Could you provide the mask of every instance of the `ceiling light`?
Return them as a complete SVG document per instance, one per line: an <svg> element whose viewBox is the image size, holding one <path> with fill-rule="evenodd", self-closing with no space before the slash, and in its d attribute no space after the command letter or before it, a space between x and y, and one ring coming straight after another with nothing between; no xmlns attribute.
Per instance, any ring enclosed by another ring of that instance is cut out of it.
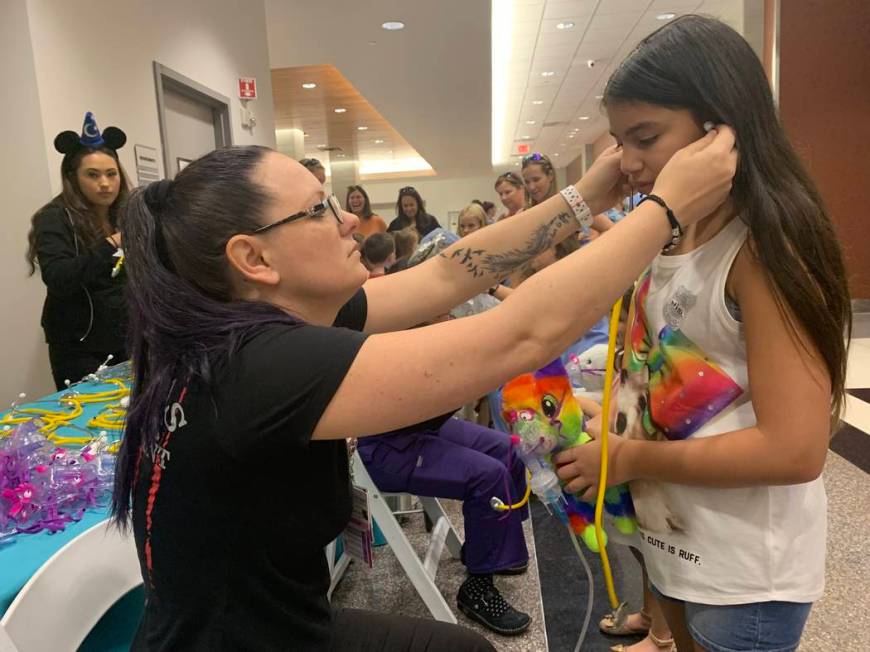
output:
<svg viewBox="0 0 870 652"><path fill-rule="evenodd" d="M364 131L368 130L368 127L366 126L359 126L356 128L360 131Z"/></svg>
<svg viewBox="0 0 870 652"><path fill-rule="evenodd" d="M541 76L546 77L551 77L555 75L555 72L551 71L545 71L541 73Z"/></svg>
<svg viewBox="0 0 870 652"><path fill-rule="evenodd" d="M526 123L528 125L533 125L537 122L534 120L527 120Z"/></svg>
<svg viewBox="0 0 870 652"><path fill-rule="evenodd" d="M675 18L676 14L669 12L665 12L667 13L662 13L657 15L656 18L657 20L666 21Z"/></svg>
<svg viewBox="0 0 870 652"><path fill-rule="evenodd" d="M335 108L334 111L336 113L340 113L338 114L345 113L347 109L345 108Z"/></svg>
<svg viewBox="0 0 870 652"><path fill-rule="evenodd" d="M596 95L595 98L596 100L600 100L603 99L604 96L602 95Z"/></svg>
<svg viewBox="0 0 870 652"><path fill-rule="evenodd" d="M313 89L317 87L316 83L309 82L307 83L303 83L302 86L305 89Z"/></svg>
<svg viewBox="0 0 870 652"><path fill-rule="evenodd" d="M377 139L373 141L375 142L373 143L378 144L383 144L384 142L384 140L382 139Z"/></svg>
<svg viewBox="0 0 870 652"><path fill-rule="evenodd" d="M405 25L403 22L397 21L387 21L382 24L382 28L389 31L396 31L404 29Z"/></svg>
<svg viewBox="0 0 870 652"><path fill-rule="evenodd" d="M590 117L588 116L580 116L578 119L578 120L585 121L590 119Z"/></svg>
<svg viewBox="0 0 870 652"><path fill-rule="evenodd" d="M569 133L568 138L571 139L575 138L575 134L570 134Z"/></svg>
<svg viewBox="0 0 870 652"><path fill-rule="evenodd" d="M317 148L325 148L328 146L325 144L319 144L318 143Z"/></svg>
<svg viewBox="0 0 870 652"><path fill-rule="evenodd" d="M575 25L575 23L571 21L564 21L566 22L561 22L556 25L556 28L560 30L565 30L572 29Z"/></svg>
<svg viewBox="0 0 870 652"><path fill-rule="evenodd" d="M535 100L531 102L533 103L531 104L535 105L539 105L543 104L543 100Z"/></svg>
<svg viewBox="0 0 870 652"><path fill-rule="evenodd" d="M521 137L521 140L530 140L531 138L530 136L526 135Z"/></svg>
<svg viewBox="0 0 870 652"><path fill-rule="evenodd" d="M560 155L558 152L553 155L557 157Z"/></svg>

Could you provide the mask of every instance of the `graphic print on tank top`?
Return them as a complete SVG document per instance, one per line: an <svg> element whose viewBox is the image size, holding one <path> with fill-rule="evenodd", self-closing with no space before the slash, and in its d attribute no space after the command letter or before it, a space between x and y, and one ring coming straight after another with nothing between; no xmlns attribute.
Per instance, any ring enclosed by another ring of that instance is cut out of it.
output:
<svg viewBox="0 0 870 652"><path fill-rule="evenodd" d="M680 285L664 305L662 316L666 325L653 336L645 307L651 281L651 273L648 269L639 279L631 304L626 328L627 338L620 377L616 431L628 439L665 440L682 440L691 436L733 402L742 392L742 388L679 328L694 305L697 297L688 289ZM631 493L641 528L653 532L684 531L685 527L667 505L658 482L641 480L631 482Z"/></svg>

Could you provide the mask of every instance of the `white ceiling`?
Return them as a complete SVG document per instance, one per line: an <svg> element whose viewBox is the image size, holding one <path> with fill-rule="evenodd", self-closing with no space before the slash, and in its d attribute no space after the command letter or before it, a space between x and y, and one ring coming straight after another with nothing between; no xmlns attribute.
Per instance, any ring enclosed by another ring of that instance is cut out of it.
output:
<svg viewBox="0 0 870 652"><path fill-rule="evenodd" d="M336 67L442 178L487 175L493 173L491 143L491 3L486 0L371 0L343 1L265 0L271 68L329 63ZM744 27L744 8L763 0L491 0L497 11L504 2L513 2L512 52L506 60L508 85L507 113L504 130L505 160L516 151L517 141L528 135L531 150L556 155L555 164L566 165L608 128L595 100L613 69L643 37L664 24L654 17L663 12L683 13L698 12L718 16L745 34ZM403 31L387 32L380 27L386 20L398 20L407 24ZM556 30L557 22L574 21L574 29ZM598 60L594 68L587 68L587 59ZM550 78L540 76L544 71L556 73Z"/></svg>
<svg viewBox="0 0 870 652"><path fill-rule="evenodd" d="M319 0L265 0L271 68L329 63L335 66L368 101L435 170L439 176L462 177L491 173L490 129L490 2L478 0L439 0L427 3L421 0ZM387 20L405 21L406 29L389 33L380 27Z"/></svg>
<svg viewBox="0 0 870 652"><path fill-rule="evenodd" d="M565 165L582 153L584 144L593 142L607 130L607 123L601 112L599 98L607 80L615 68L641 40L667 22L656 18L662 13L702 13L718 17L744 34L744 0L492 0L496 3L512 1L514 14L512 38L513 46L508 65L508 103L503 142L502 161L515 154L519 143L529 143L530 150L550 154L557 166ZM557 23L574 22L573 29L557 30ZM588 60L595 60L594 68L587 65ZM553 76L543 77L543 72L553 72Z"/></svg>

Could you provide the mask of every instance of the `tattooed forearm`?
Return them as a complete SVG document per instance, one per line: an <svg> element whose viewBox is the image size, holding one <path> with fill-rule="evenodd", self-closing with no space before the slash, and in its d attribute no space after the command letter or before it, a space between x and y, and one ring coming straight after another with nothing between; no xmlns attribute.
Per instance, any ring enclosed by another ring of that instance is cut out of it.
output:
<svg viewBox="0 0 870 652"><path fill-rule="evenodd" d="M504 252L494 253L488 253L483 249L473 249L469 247L452 247L439 254L443 259L455 261L462 265L475 279L488 274L502 279L519 268L525 266L537 256L553 246L556 234L573 219L567 212L562 212L532 232L525 245Z"/></svg>

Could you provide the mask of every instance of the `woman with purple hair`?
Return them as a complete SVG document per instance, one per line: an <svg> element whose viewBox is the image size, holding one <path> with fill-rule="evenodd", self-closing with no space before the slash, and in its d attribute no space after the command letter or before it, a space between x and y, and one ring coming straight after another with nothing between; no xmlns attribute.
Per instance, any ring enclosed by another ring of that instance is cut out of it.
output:
<svg viewBox="0 0 870 652"><path fill-rule="evenodd" d="M443 414L522 372L548 363L591 326L676 233L664 209L648 201L616 226L612 233L532 277L498 307L473 317L402 331L481 293L550 246L590 225L592 215L614 204L624 181L617 147L605 152L581 181L538 206L462 239L422 265L369 282L353 234L358 222L302 165L269 149L252 146L217 150L187 166L173 181L165 180L133 193L120 224L125 245L134 382L126 432L117 467L113 514L120 526L132 524L145 582L146 604L133 649L256 650L493 650L489 642L467 629L439 622L352 610L332 610L327 599L329 575L323 549L350 521L351 499L345 438L390 431ZM726 198L734 171L733 135L726 127L677 153L656 180L656 190L684 226L709 213Z"/></svg>

